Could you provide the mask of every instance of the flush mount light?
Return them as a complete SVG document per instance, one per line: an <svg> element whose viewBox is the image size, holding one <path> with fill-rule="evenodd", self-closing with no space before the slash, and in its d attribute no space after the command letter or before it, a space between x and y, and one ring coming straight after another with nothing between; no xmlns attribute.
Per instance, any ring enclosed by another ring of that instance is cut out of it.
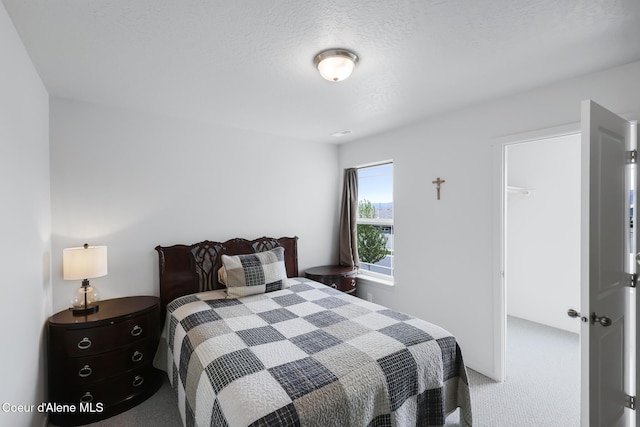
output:
<svg viewBox="0 0 640 427"><path fill-rule="evenodd" d="M322 77L329 81L336 82L344 80L350 76L358 61L358 56L354 53L345 49L331 49L320 52L316 55L314 62Z"/></svg>

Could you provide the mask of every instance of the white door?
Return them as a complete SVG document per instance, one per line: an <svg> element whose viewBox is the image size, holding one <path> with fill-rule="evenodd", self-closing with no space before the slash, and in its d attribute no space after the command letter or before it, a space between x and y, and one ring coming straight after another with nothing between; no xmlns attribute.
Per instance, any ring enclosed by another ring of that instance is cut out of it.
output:
<svg viewBox="0 0 640 427"><path fill-rule="evenodd" d="M631 124L591 101L584 101L582 105L582 135L581 278L581 427L628 427L629 410L625 409L628 391L625 387L625 345L629 344L625 338L625 297L629 280L625 270L628 258L629 225L628 188L626 168L627 150L636 143L631 141Z"/></svg>

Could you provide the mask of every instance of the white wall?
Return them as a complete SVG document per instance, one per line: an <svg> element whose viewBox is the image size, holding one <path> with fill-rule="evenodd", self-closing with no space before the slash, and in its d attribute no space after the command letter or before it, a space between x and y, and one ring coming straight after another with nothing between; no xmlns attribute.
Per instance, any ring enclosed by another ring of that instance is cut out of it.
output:
<svg viewBox="0 0 640 427"><path fill-rule="evenodd" d="M358 294L372 293L374 301L439 324L458 336L467 363L475 369L492 377L499 377L495 360L498 337L494 333L497 316L495 272L493 255L495 204L493 197L497 164L493 164L492 147L497 138L580 121L580 100L590 98L619 113L640 111L640 62L559 83L489 103L446 114L387 133L340 146L340 169L387 159L394 159L394 183L395 247L396 285L391 287L360 282ZM432 182L438 176L447 181L442 186L442 198L438 202Z"/></svg>
<svg viewBox="0 0 640 427"><path fill-rule="evenodd" d="M0 2L0 111L0 193L2 200L0 231L2 242L0 246L0 271L2 294L0 301L0 329L3 342L0 358L2 369L0 385L0 403L31 405L45 401L46 388L45 339L44 324L51 312L50 297L50 221L48 122L48 95L3 6ZM44 414L6 412L0 406L0 426L35 426L44 424Z"/></svg>
<svg viewBox="0 0 640 427"><path fill-rule="evenodd" d="M53 304L54 312L66 308L72 292L81 284L62 280L62 249L86 243L107 245L109 256L108 275L91 281L100 290L102 299L143 294L158 295L158 271L156 245L188 244L207 239L223 241L235 237L256 238L265 235L276 237L297 235L300 271L315 265L333 262L337 252L336 230L337 226L340 178L337 146L289 140L268 135L61 99L53 99L51 105L51 173L53 225L52 250Z"/></svg>
<svg viewBox="0 0 640 427"><path fill-rule="evenodd" d="M510 193L507 198L507 314L576 333L580 332L580 322L565 315L568 309L580 307L580 133L526 143L514 144L507 147L508 185L531 189L529 195Z"/></svg>

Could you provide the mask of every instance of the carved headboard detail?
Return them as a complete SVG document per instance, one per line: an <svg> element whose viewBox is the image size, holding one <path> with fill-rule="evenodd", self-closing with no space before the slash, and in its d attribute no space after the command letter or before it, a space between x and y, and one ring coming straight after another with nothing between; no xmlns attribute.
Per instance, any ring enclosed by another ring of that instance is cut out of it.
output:
<svg viewBox="0 0 640 427"><path fill-rule="evenodd" d="M254 240L239 238L231 239L225 242L204 241L189 245L179 244L165 247L161 246L154 247L159 257L159 272L160 296L163 315L166 305L176 298L181 296L204 291L225 288L218 282L217 271L222 266L221 255L236 255L260 252L266 251L280 246L284 248L285 262L288 277L298 277L297 237L284 237L278 238L262 237Z"/></svg>
<svg viewBox="0 0 640 427"><path fill-rule="evenodd" d="M218 289L220 285L217 279L217 272L221 265L221 255L226 252L224 244L218 242L204 241L191 246L191 251L192 257L192 266L196 275L198 292L200 292Z"/></svg>

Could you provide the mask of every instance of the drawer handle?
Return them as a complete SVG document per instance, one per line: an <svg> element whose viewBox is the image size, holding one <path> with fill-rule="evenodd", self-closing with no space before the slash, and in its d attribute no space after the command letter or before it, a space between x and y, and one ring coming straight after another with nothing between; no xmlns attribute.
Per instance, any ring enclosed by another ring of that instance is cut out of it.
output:
<svg viewBox="0 0 640 427"><path fill-rule="evenodd" d="M331 286L332 288L337 289L337 285L334 283L332 283Z"/></svg>
<svg viewBox="0 0 640 427"><path fill-rule="evenodd" d="M142 360L144 356L143 353L139 352L140 351L135 351L131 359L134 362L138 362Z"/></svg>
<svg viewBox="0 0 640 427"><path fill-rule="evenodd" d="M135 337L140 336L143 330L140 326L136 325L132 328L130 334Z"/></svg>
<svg viewBox="0 0 640 427"><path fill-rule="evenodd" d="M80 399L80 401L85 403L92 402L94 398L90 392L86 392Z"/></svg>
<svg viewBox="0 0 640 427"><path fill-rule="evenodd" d="M82 350L85 350L91 347L92 343L92 342L89 338L85 337L79 342L78 341L77 347Z"/></svg>
<svg viewBox="0 0 640 427"><path fill-rule="evenodd" d="M90 376L92 373L92 369L89 365L85 365L84 367L79 370L78 375L83 378Z"/></svg>
<svg viewBox="0 0 640 427"><path fill-rule="evenodd" d="M132 383L133 387L138 387L142 385L144 381L144 378L140 376L136 376L133 381Z"/></svg>

